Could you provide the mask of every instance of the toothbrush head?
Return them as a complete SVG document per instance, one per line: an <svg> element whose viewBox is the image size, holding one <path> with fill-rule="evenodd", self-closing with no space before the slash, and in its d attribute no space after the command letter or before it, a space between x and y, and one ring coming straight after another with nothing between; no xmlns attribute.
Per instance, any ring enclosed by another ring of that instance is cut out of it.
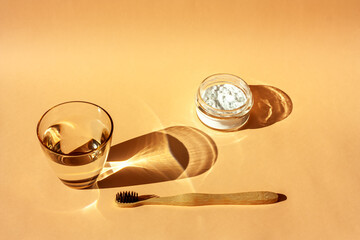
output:
<svg viewBox="0 0 360 240"><path fill-rule="evenodd" d="M129 192L126 191L122 192L118 192L116 195L116 202L121 203L133 203L139 201L138 193L134 192Z"/></svg>

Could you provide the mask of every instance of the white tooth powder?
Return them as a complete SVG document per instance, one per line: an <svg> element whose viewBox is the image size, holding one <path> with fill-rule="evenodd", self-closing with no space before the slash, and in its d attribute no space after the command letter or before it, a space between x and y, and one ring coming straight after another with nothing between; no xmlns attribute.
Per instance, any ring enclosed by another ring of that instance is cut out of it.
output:
<svg viewBox="0 0 360 240"><path fill-rule="evenodd" d="M209 127L217 130L232 131L239 129L246 123L249 117L249 112L252 108L253 102L252 94L247 83L237 76L229 74L215 74L205 79L199 87L196 99L196 112L198 117L202 123Z"/></svg>
<svg viewBox="0 0 360 240"><path fill-rule="evenodd" d="M203 94L202 93L202 98L205 102L205 103L214 108L224 110L231 110L236 109L242 106L246 103L246 97L243 91L239 88L231 84L223 84L219 85L216 85L206 88Z"/></svg>

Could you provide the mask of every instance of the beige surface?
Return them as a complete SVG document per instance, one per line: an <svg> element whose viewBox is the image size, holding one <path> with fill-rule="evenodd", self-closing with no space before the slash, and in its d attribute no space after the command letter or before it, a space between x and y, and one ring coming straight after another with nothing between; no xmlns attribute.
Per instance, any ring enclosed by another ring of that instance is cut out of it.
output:
<svg viewBox="0 0 360 240"><path fill-rule="evenodd" d="M360 1L90 1L0 1L0 6L0 131L0 177L0 230L2 239L170 239L356 239L360 234L360 178L359 121L360 113L358 92L360 75ZM84 100L96 103L108 110L113 117L115 125L111 163L132 157L131 163L99 184L100 189L78 191L67 188L59 181L49 167L37 141L35 127L41 115L53 105L70 100ZM199 83L207 76L220 71L239 75L249 83L257 96L256 111L252 113L252 121L241 131L230 133L217 132L202 125L196 117L194 109L194 96ZM286 195L287 199L277 204L264 206L236 206L182 207L146 206L133 209L119 209L113 203L115 193L123 190L137 191L141 194L153 193L163 196L192 192L225 193L260 190L275 191Z"/></svg>

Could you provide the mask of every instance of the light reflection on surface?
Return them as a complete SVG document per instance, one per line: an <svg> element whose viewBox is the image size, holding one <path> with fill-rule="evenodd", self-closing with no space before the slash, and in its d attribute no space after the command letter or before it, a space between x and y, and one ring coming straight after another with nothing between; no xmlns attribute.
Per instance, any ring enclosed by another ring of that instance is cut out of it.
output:
<svg viewBox="0 0 360 240"><path fill-rule="evenodd" d="M41 197L35 198L33 200L37 205L41 211L49 212L59 214L65 214L77 212L86 209L92 209L96 207L96 203L99 198L100 194L100 190L95 187L92 189L86 189L82 190L72 189L64 185L60 181L54 185L58 184L60 186L49 185L51 184L46 185L44 184Z"/></svg>
<svg viewBox="0 0 360 240"><path fill-rule="evenodd" d="M81 209L81 211L85 211L83 212L88 211L93 209L97 209L97 200L98 202L97 198L96 200L86 206Z"/></svg>

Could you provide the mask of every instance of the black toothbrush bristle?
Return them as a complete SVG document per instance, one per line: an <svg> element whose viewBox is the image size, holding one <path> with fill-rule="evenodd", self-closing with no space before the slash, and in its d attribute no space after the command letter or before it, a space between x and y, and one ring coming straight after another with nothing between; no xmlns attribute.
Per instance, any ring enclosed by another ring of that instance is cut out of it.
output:
<svg viewBox="0 0 360 240"><path fill-rule="evenodd" d="M120 203L133 203L138 201L138 193L134 192L131 192L126 191L122 192L118 192L116 195L116 201Z"/></svg>

